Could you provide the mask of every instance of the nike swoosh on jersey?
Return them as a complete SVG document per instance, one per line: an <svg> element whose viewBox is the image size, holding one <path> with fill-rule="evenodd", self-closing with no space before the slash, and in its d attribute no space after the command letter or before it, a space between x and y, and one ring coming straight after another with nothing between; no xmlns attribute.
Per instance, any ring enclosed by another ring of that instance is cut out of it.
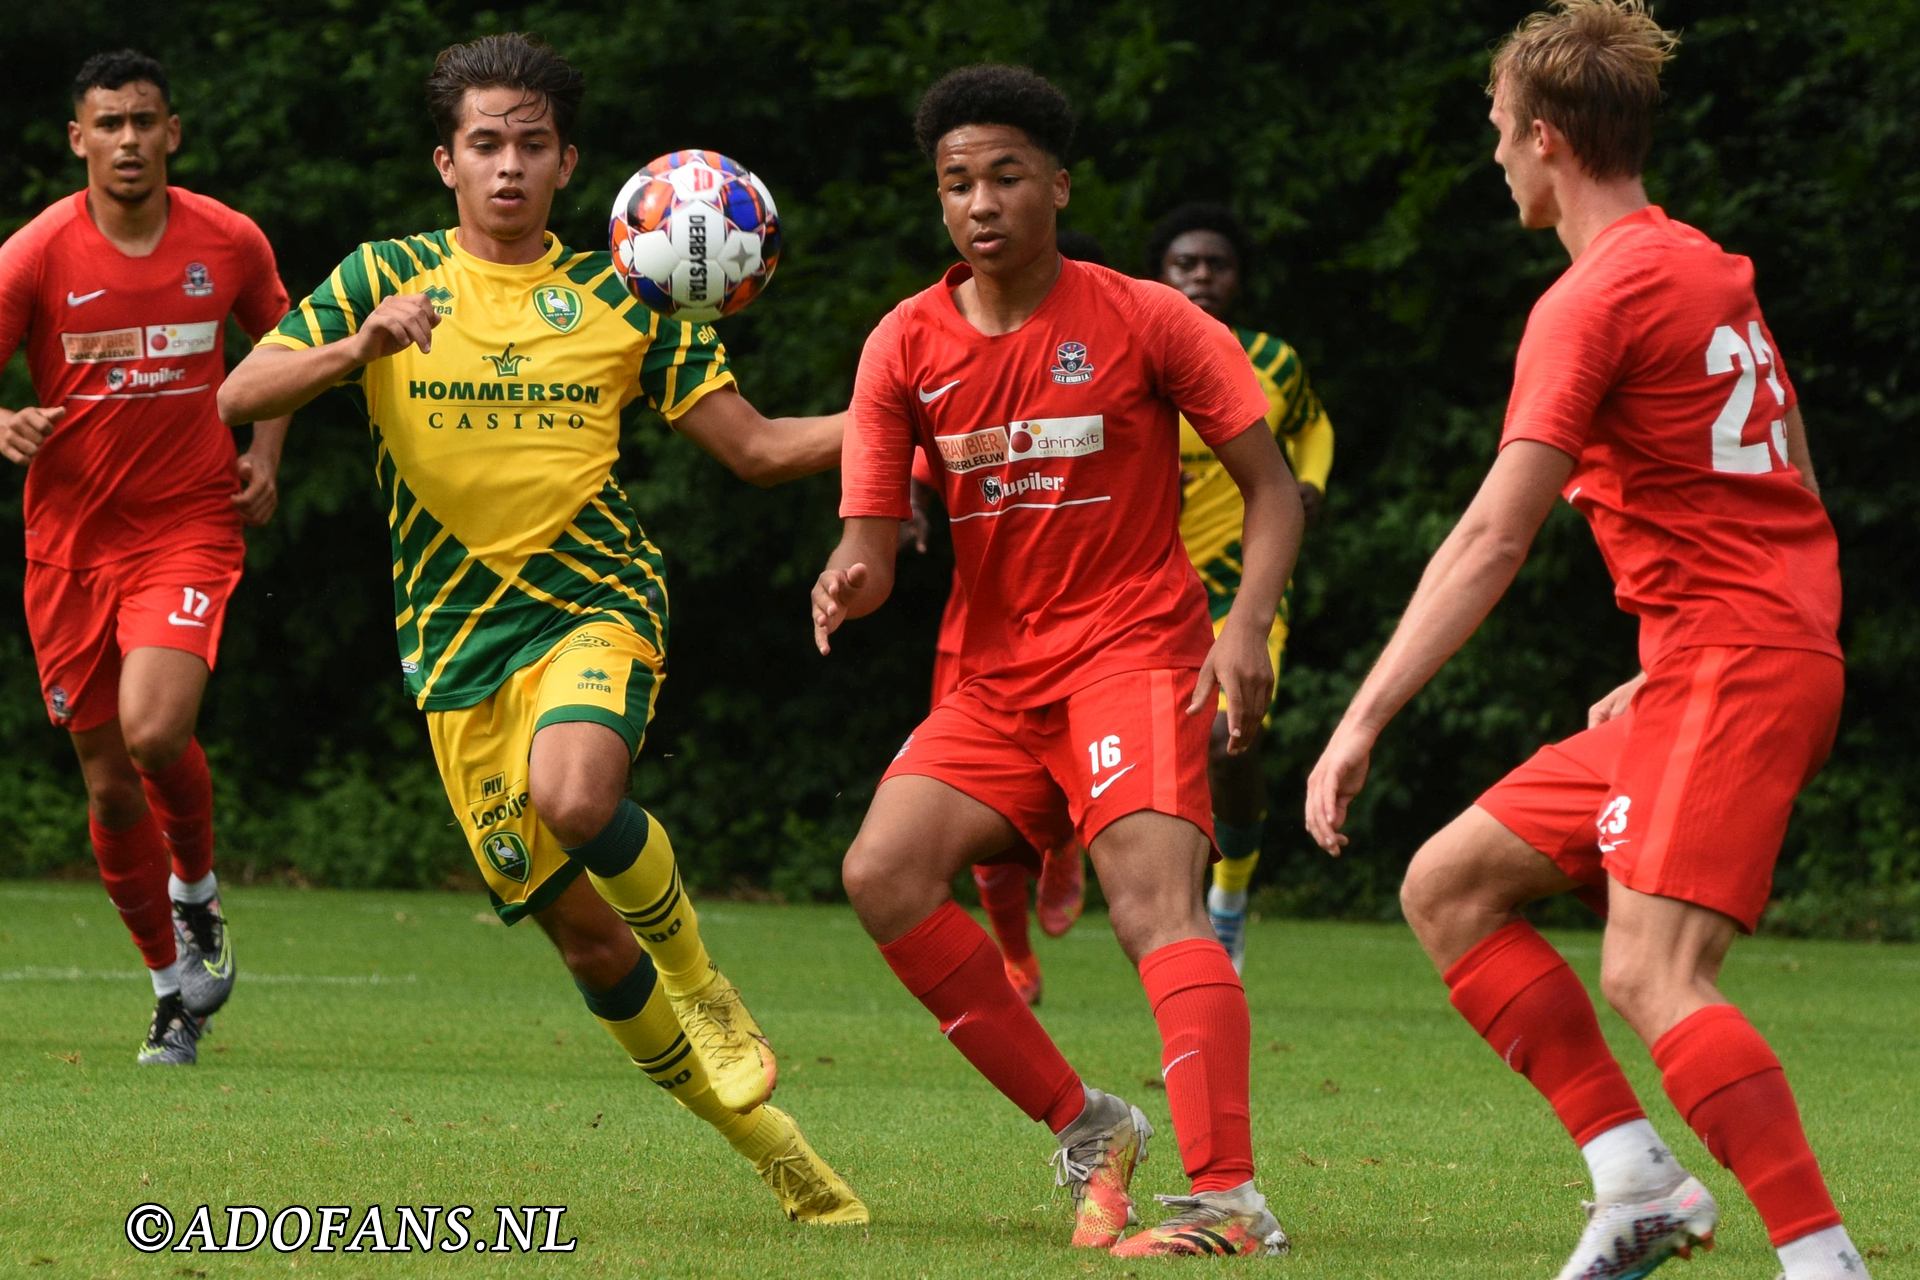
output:
<svg viewBox="0 0 1920 1280"><path fill-rule="evenodd" d="M954 387L958 385L961 380L957 379L933 390L917 389L917 394L922 404L928 404L939 398Z"/></svg>
<svg viewBox="0 0 1920 1280"><path fill-rule="evenodd" d="M1130 764L1116 772L1105 780L1092 785L1090 789L1091 797L1097 799L1109 788L1122 777L1137 766Z"/></svg>
<svg viewBox="0 0 1920 1280"><path fill-rule="evenodd" d="M67 305L71 307L79 306L104 295L109 290L102 288L85 294L79 294L69 291L66 298Z"/></svg>
<svg viewBox="0 0 1920 1280"><path fill-rule="evenodd" d="M208 625L205 621L189 617L183 617L177 612L170 612L168 619L169 623L176 626L197 627L204 628Z"/></svg>

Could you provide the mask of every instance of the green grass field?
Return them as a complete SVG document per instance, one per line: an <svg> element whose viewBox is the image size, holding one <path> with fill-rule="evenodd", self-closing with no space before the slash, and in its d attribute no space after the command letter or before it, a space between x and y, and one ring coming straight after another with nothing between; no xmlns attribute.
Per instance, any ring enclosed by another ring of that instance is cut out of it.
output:
<svg viewBox="0 0 1920 1280"><path fill-rule="evenodd" d="M241 889L228 896L242 978L196 1069L135 1069L132 1058L151 1000L128 939L97 885L0 884L0 1154L0 1274L43 1277L206 1276L261 1272L365 1276L1084 1276L1153 1270L1068 1250L1066 1196L1051 1186L1048 1137L980 1082L886 971L846 908L712 904L703 915L710 945L773 1037L782 1065L779 1099L871 1205L867 1231L788 1225L744 1163L619 1059L534 928L502 929L479 900L457 895ZM1407 932L1397 927L1267 922L1253 932L1247 980L1253 1007L1255 1137L1263 1187L1295 1241L1294 1256L1270 1265L1297 1277L1551 1277L1581 1225L1584 1166L1547 1110L1456 1018ZM1881 1280L1920 1274L1920 1114L1915 1098L1920 951L1883 947L1756 940L1737 947L1727 979L1785 1059L1851 1228ZM147 1201L168 1206L184 1225L196 1205L354 1206L474 1204L476 1233L491 1237L494 1204L562 1205L575 1253L546 1255L138 1254L122 1239L128 1211ZM1156 1040L1139 986L1097 917L1061 941L1041 940L1048 989L1041 1016L1089 1081L1137 1100L1161 1131L1135 1185L1142 1196L1185 1190L1158 1080ZM1638 1045L1610 1014L1605 1021L1657 1124L1728 1207L1716 1252L1663 1275L1771 1280L1775 1263L1752 1209L1673 1116ZM1597 934L1557 937L1589 979L1597 961Z"/></svg>

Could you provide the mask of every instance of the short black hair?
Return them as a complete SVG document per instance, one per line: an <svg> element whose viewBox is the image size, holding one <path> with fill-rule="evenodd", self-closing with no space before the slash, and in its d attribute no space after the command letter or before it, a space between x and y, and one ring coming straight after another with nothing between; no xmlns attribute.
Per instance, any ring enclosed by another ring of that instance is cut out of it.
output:
<svg viewBox="0 0 1920 1280"><path fill-rule="evenodd" d="M1160 279L1166 254L1175 238L1192 231L1212 231L1225 237L1233 248L1243 277L1250 267L1251 245L1244 227L1229 209L1218 203L1194 202L1177 206L1155 224L1149 235L1146 258L1146 277Z"/></svg>
<svg viewBox="0 0 1920 1280"><path fill-rule="evenodd" d="M465 94L471 89L506 88L544 97L552 114L555 131L563 146L568 142L585 90L584 76L542 39L525 33L513 32L488 36L442 49L426 82L429 112L441 144L450 147L461 122Z"/></svg>
<svg viewBox="0 0 1920 1280"><path fill-rule="evenodd" d="M1084 231L1062 228L1057 233L1057 249L1063 257L1102 266L1108 266L1108 260L1102 246L1096 237Z"/></svg>
<svg viewBox="0 0 1920 1280"><path fill-rule="evenodd" d="M922 95L914 116L915 139L929 161L934 157L939 140L954 129L969 125L1005 125L1021 129L1032 141L1064 166L1073 135L1074 121L1071 107L1059 88L1028 68L1002 64L982 63L959 68L944 75Z"/></svg>
<svg viewBox="0 0 1920 1280"><path fill-rule="evenodd" d="M72 88L72 99L77 109L92 88L114 90L130 83L145 81L154 84L161 94L164 103L171 108L170 83L160 62L148 55L129 48L97 53L86 60L77 73Z"/></svg>

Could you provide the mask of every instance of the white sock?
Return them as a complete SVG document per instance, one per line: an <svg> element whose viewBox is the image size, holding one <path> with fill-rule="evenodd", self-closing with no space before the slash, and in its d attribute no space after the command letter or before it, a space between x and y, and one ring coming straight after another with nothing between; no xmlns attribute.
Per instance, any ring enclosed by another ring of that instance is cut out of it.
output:
<svg viewBox="0 0 1920 1280"><path fill-rule="evenodd" d="M178 960L161 968L148 970L156 998L178 993L180 989Z"/></svg>
<svg viewBox="0 0 1920 1280"><path fill-rule="evenodd" d="M1585 1144L1581 1149L1593 1178L1596 1202L1605 1204L1647 1199L1669 1190L1678 1180L1683 1172L1670 1150L1645 1118L1616 1125Z"/></svg>
<svg viewBox="0 0 1920 1280"><path fill-rule="evenodd" d="M1781 1246L1778 1251L1786 1280L1867 1280L1867 1269L1844 1226L1837 1225L1817 1231Z"/></svg>
<svg viewBox="0 0 1920 1280"><path fill-rule="evenodd" d="M169 874L169 896L173 901L189 903L205 903L211 901L218 892L215 874L210 870L204 877L193 882L186 882L175 875Z"/></svg>
<svg viewBox="0 0 1920 1280"><path fill-rule="evenodd" d="M1208 909L1223 914L1238 914L1245 912L1248 900L1248 891L1227 892L1215 887L1210 887L1208 893Z"/></svg>

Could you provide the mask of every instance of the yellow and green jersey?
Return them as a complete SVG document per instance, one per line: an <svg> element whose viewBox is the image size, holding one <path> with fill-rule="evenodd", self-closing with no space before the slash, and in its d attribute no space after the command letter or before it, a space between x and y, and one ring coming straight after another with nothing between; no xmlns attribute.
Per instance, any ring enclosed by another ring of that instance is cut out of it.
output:
<svg viewBox="0 0 1920 1280"><path fill-rule="evenodd" d="M1207 590L1211 612L1216 621L1226 615L1241 581L1244 503L1231 475L1184 417L1180 423L1182 490L1180 533L1188 555ZM1235 328L1235 333L1249 357L1268 402L1267 423L1284 450L1296 478L1325 491L1333 456L1333 430L1325 409L1312 388L1297 353L1285 341L1258 331ZM1286 602L1283 598L1281 616L1285 618Z"/></svg>
<svg viewBox="0 0 1920 1280"><path fill-rule="evenodd" d="M346 379L364 398L390 530L397 637L407 689L423 710L469 707L489 697L512 671L546 653L561 635L589 621L611 621L635 630L665 653L667 602L662 563L613 477L622 408L640 395L671 422L708 393L734 382L713 328L663 319L636 303L616 277L609 253L570 251L550 236L545 256L523 266L486 262L460 249L453 231L362 244L263 341L299 350L346 338L389 295L425 293L440 317L428 353L413 347L369 364Z"/></svg>

